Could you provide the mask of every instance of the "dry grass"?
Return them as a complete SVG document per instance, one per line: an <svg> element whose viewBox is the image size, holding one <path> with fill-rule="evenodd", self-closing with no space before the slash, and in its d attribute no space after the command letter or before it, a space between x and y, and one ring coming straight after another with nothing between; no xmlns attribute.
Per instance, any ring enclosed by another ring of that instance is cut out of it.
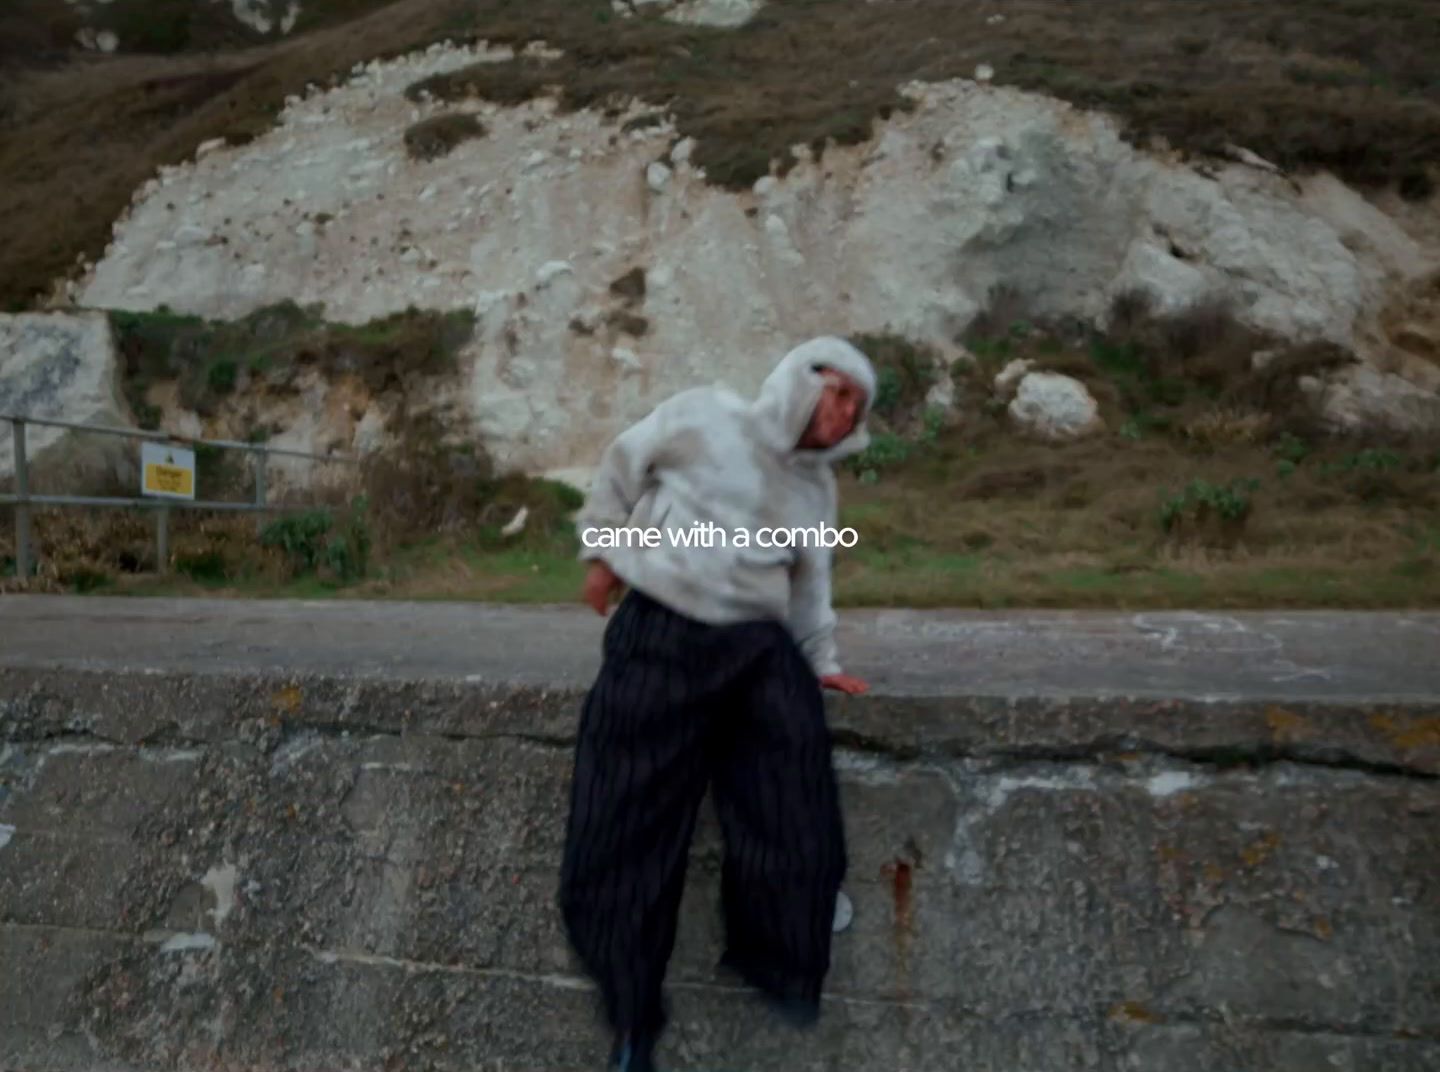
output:
<svg viewBox="0 0 1440 1072"><path fill-rule="evenodd" d="M519 44L542 38L566 52L559 61L488 65L427 87L443 96L474 92L513 102L555 87L568 107L610 107L636 97L673 110L682 132L697 137L696 160L718 184L739 187L788 162L792 145L853 144L868 138L874 121L902 105L897 87L909 80L970 76L979 62L993 64L998 80L1119 114L1136 140L1158 135L1183 149L1218 153L1235 142L1289 168L1327 167L1356 182L1398 184L1408 196L1426 196L1440 151L1440 23L1427 0L1277 0L1264 4L1223 0L1089 0L1078 18L1075 5L1046 0L890 0L773 0L752 23L736 32L677 25L654 18L619 19L604 0L401 0L372 11L371 0L333 0L306 8L316 20L360 17L283 42L202 55L83 57L40 68L12 69L0 82L0 205L0 309L30 304L81 255L96 257L132 193L160 164L178 163L208 138L246 139L269 125L284 97L366 59L400 53L447 37ZM12 37L47 37L41 7L21 6L8 25Z"/></svg>
<svg viewBox="0 0 1440 1072"><path fill-rule="evenodd" d="M1434 449L1395 453L1396 467L1379 473L1354 466L1355 449L1331 444L1288 472L1271 448L1234 443L1199 453L1168 437L1118 444L1114 439L1056 447L1024 442L1000 433L978 438L962 429L944 434L933 449L899 466L874 486L847 479L842 488L842 521L861 533L858 549L841 555L836 588L850 604L1022 606L1440 606L1440 502ZM1257 479L1248 514L1237 527L1180 525L1166 532L1161 510L1196 480L1220 487Z"/></svg>
<svg viewBox="0 0 1440 1072"><path fill-rule="evenodd" d="M1268 413L1236 408L1217 408L1206 412L1184 424L1182 432L1187 439L1200 446L1213 448L1241 444L1254 444L1262 442L1267 438L1272 426L1272 419Z"/></svg>
<svg viewBox="0 0 1440 1072"><path fill-rule="evenodd" d="M869 485L843 475L841 524L858 529L860 545L837 560L836 598L838 605L1145 608L1170 607L1436 607L1440 605L1440 451L1367 449L1335 443L1296 453L1279 444L1229 443L1198 452L1176 435L1049 446L964 427L948 431ZM108 515L99 521L73 512L41 514L36 537L46 559L41 587L144 593L432 598L570 602L576 596L580 573L567 518L577 499L550 485L516 481L472 481L469 496L385 497L385 484L372 479L368 491L382 500L369 514L375 539L374 565L366 579L342 586L314 573L299 574L283 557L258 545L250 519L176 517L171 578L153 577L153 528L150 518ZM1196 517L1167 531L1161 521L1164 507L1198 480L1219 488L1258 480L1241 523L1228 527ZM508 538L499 531L522 505L530 511L524 533ZM0 568L10 554L10 518L0 510ZM398 484L414 490L408 474Z"/></svg>
<svg viewBox="0 0 1440 1072"><path fill-rule="evenodd" d="M1169 607L1440 607L1440 452L1435 445L1396 449L1278 440L1264 444L1228 443L1197 451L1175 434L1050 446L1019 439L998 428L952 428L869 485L843 474L841 523L859 531L860 545L837 560L836 599L839 605L1146 608ZM172 577L151 577L153 536L150 519L48 513L36 537L48 560L44 576L52 587L168 593L572 601L581 576L568 517L578 498L550 484L514 480L470 481L469 498L439 493L408 501L372 478L366 489L380 504L368 512L375 543L374 566L366 579L344 586L304 573L257 544L250 520L176 517ZM1218 488L1257 480L1241 522L1228 526L1194 515L1167 531L1162 509L1198 480ZM524 532L508 538L499 531L523 505L530 512ZM0 510L0 565L10 553L8 516ZM400 476L399 486L414 490L413 473Z"/></svg>
<svg viewBox="0 0 1440 1072"><path fill-rule="evenodd" d="M157 516L153 510L120 510L90 511L60 508L35 510L32 520L32 545L36 553L37 572L27 586L29 590L90 592L112 586L119 578L153 576L157 570ZM259 546L254 520L230 514L212 514L175 510L169 515L171 567L183 575L205 579L227 577L283 583L291 578L281 557ZM8 509L0 512L5 531L0 536L0 575L14 587L13 517Z"/></svg>
<svg viewBox="0 0 1440 1072"><path fill-rule="evenodd" d="M223 589L238 593L274 593L358 587L366 591L386 589L397 575L411 575L417 554L430 565L422 550L438 539L483 554L574 557L569 516L582 499L569 487L518 475L497 475L489 459L437 415L401 419L402 440L395 447L370 456L360 468L310 474L313 482L270 493L271 503L285 508L263 515L171 510L169 578L158 577L155 510L43 508L35 510L32 525L34 555L39 567L31 589L85 591L122 589L126 591ZM199 499L249 502L254 492L252 469L232 453L212 451L197 455ZM16 587L13 508L0 508L0 590ZM130 487L78 488L72 485L53 490L120 496L134 495ZM524 510L524 525L517 533L503 530Z"/></svg>

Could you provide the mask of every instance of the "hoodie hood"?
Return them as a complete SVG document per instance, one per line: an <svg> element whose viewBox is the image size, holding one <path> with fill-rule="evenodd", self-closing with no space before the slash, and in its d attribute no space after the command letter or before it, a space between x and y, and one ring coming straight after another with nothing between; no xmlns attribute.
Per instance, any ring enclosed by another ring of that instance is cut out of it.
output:
<svg viewBox="0 0 1440 1072"><path fill-rule="evenodd" d="M764 381L752 409L762 433L776 450L795 459L829 464L864 450L870 440L866 422L874 399L876 380L872 365L862 352L843 339L827 336L813 339L791 350ZM798 450L796 445L807 427L825 386L821 370L825 368L833 369L851 377L865 389L866 399L850 435L826 450Z"/></svg>

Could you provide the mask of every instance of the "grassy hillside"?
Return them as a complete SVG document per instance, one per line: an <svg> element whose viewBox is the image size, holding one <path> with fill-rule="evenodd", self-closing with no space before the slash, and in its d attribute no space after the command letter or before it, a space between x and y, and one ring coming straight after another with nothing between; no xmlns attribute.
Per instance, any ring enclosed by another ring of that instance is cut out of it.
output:
<svg viewBox="0 0 1440 1072"><path fill-rule="evenodd" d="M971 76L980 62L993 66L996 82L1035 89L1122 116L1135 139L1159 137L1182 149L1212 153L1236 143L1289 168L1327 167L1358 183L1394 185L1411 198L1431 196L1440 148L1440 25L1433 0L1089 0L1083 4L1044 0L888 0L772 0L755 21L737 31L678 26L655 19L621 19L601 0L312 0L293 39L260 43L192 19L178 32L158 14L171 7L146 3L154 52L106 57L56 52L73 34L58 4L13 0L0 17L0 39L12 43L0 67L0 308L25 308L82 255L97 257L132 192L161 164L181 162L204 140L223 136L239 142L268 127L285 96L373 57L396 54L443 39L522 43L543 38L567 53L543 68L530 60L446 80L430 88L442 94L474 92L513 101L557 84L568 106L603 105L633 95L673 109L715 182L740 187L784 160L791 144L863 141L875 119L900 105L896 88L908 80ZM115 0L114 17L141 18L139 1Z"/></svg>
<svg viewBox="0 0 1440 1072"><path fill-rule="evenodd" d="M889 335L857 339L878 366L873 445L842 470L841 524L857 529L859 545L837 555L836 598L841 605L1167 607L1440 607L1440 436L1341 441L1324 433L1296 378L1350 358L1323 346L1282 347L1262 369L1252 368L1250 354L1266 343L1217 308L1158 318L1131 298L1119 303L1109 332L1033 323L1002 294L966 340L978 361L946 368L929 349ZM171 578L155 578L151 525L142 517L46 512L36 524L46 587L144 593L377 596L567 602L576 597L582 570L569 517L581 496L560 486L499 475L465 443L447 444L420 425L411 430L401 452L371 460L357 501L342 493L326 511L279 520L258 543L250 518L176 516ZM203 328L241 368L267 353L282 371L294 332L258 334L254 324L198 325L152 317L125 327L128 378L138 384L169 376L203 396L217 366L186 362L187 345ZM1100 405L1107 431L1083 442L1054 445L1029 440L1013 431L994 374L1017 357L1083 380ZM405 320L331 338L378 373L435 351L448 323ZM247 472L205 471L206 495L248 498ZM925 409L928 390L948 374L957 393L953 422ZM0 587L12 549L7 516L0 509ZM504 531L524 506L523 530Z"/></svg>

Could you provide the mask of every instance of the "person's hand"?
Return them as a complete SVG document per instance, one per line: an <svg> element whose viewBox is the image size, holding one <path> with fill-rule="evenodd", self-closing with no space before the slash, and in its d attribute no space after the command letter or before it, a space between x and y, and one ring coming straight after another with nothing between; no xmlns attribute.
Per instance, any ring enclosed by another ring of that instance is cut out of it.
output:
<svg viewBox="0 0 1440 1072"><path fill-rule="evenodd" d="M623 586L623 582L604 561L596 560L590 563L582 589L582 600L596 611L602 617L606 615L611 595Z"/></svg>
<svg viewBox="0 0 1440 1072"><path fill-rule="evenodd" d="M858 695L868 691L869 685L860 678L844 674L832 674L821 677L820 682L823 687L842 692L851 695Z"/></svg>

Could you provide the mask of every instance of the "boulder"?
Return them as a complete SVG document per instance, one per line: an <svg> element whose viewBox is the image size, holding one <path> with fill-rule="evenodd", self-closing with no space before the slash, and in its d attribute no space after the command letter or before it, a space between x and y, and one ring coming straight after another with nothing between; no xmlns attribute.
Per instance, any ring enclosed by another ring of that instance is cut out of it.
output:
<svg viewBox="0 0 1440 1072"><path fill-rule="evenodd" d="M1335 431L1348 433L1377 430L1403 434L1434 432L1440 429L1440 393L1426 390L1395 374L1383 372L1366 365L1355 365L1326 381L1309 378L1301 381L1301 388L1318 401L1322 420Z"/></svg>
<svg viewBox="0 0 1440 1072"><path fill-rule="evenodd" d="M1053 441L1073 440L1097 432L1103 428L1098 405L1085 386L1078 380L1055 373L1033 372L1025 375L1008 410L1010 417L1023 432Z"/></svg>

